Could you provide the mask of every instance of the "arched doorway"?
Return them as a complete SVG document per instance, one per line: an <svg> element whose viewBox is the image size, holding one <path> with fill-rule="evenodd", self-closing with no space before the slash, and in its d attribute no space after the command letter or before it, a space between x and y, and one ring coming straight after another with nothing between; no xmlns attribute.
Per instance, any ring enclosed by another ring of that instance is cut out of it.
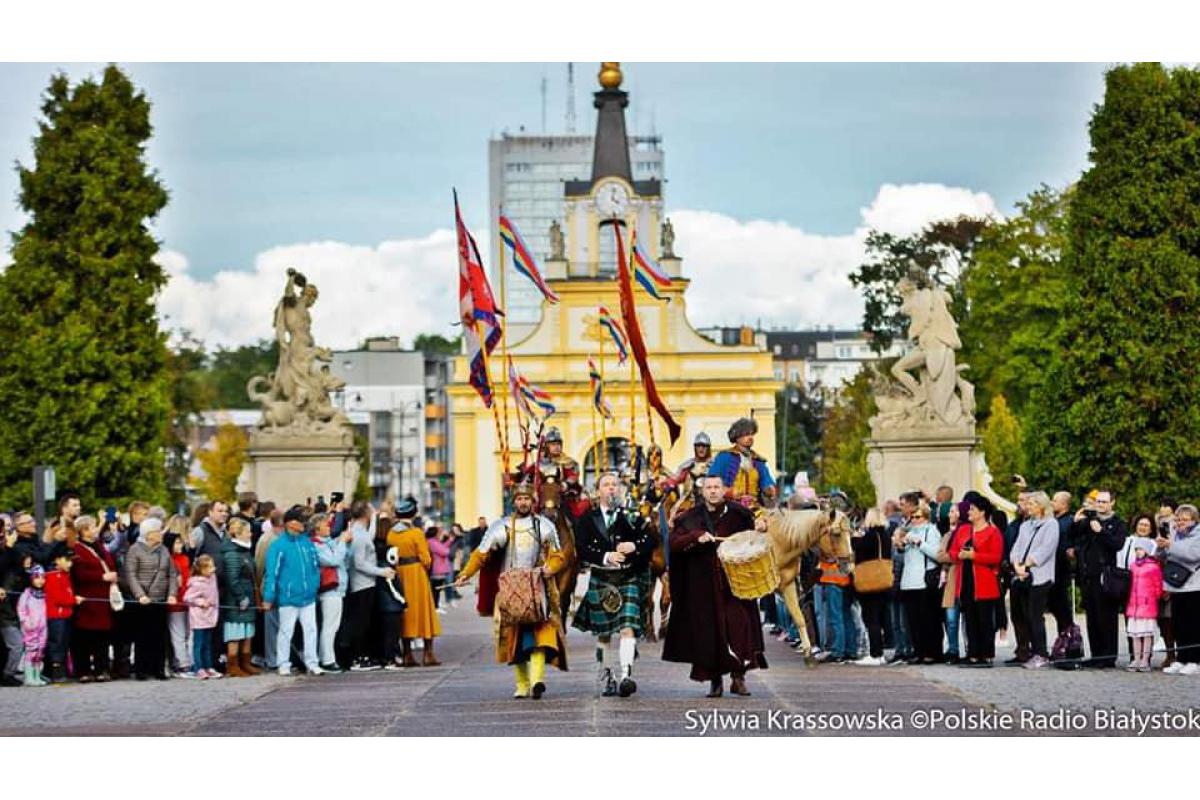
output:
<svg viewBox="0 0 1200 800"><path fill-rule="evenodd" d="M635 453L630 441L623 437L610 436L602 443L596 443L589 447L581 460L581 481L586 489L594 491L597 477L596 462L598 454L603 468L601 472L614 471L623 476L633 476L636 468L645 463L645 451L642 445L638 445Z"/></svg>

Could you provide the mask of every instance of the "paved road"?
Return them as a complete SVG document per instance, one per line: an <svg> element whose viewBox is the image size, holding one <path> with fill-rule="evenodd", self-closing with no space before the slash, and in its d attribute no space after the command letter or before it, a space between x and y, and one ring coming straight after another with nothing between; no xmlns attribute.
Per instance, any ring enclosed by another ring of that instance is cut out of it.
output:
<svg viewBox="0 0 1200 800"><path fill-rule="evenodd" d="M949 716L935 732L958 733L965 720L993 719L998 712L1029 706L1049 711L1064 707L1120 706L1125 698L1151 697L1151 706L1167 708L1200 706L1200 682L1153 674L1027 672L1019 669L965 670L949 667L866 668L847 665L808 666L788 647L768 639L769 670L749 674L750 698L704 699L705 686L687 680L687 666L661 662L659 645L643 643L635 670L640 691L628 699L596 697L590 640L574 631L568 637L570 672L549 671L547 695L540 701L512 699L511 671L493 662L489 623L464 604L443 618L446 635L437 641L442 667L317 677L230 679L217 681L121 682L99 685L0 690L0 734L275 735L488 735L697 735L883 732L922 734L930 731L913 723L931 713Z"/></svg>

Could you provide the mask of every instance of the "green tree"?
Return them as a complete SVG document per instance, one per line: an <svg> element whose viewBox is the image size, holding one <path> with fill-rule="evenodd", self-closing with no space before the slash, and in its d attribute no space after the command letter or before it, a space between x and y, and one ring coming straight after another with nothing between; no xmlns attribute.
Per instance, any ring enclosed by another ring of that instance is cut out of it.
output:
<svg viewBox="0 0 1200 800"><path fill-rule="evenodd" d="M354 435L354 443L358 453L357 461L359 470L352 500L358 500L373 501L369 480L371 465L369 442L366 435L357 431Z"/></svg>
<svg viewBox="0 0 1200 800"><path fill-rule="evenodd" d="M1070 276L1055 363L1034 395L1026 438L1030 471L1038 485L1076 490L1091 486L1110 487L1124 512L1148 508L1163 494L1189 495L1200 482L1200 461L1194 453L1200 437L1200 406L1192 370L1200 340L1200 111L1200 71L1184 68L1167 70L1155 63L1116 67L1106 74L1106 95L1091 120L1091 165L1077 184L1070 206L1065 271Z"/></svg>
<svg viewBox="0 0 1200 800"><path fill-rule="evenodd" d="M168 497L172 507L185 500L187 483L193 460L191 444L201 410L213 408L214 389L207 379L206 356L203 345L200 341L185 333L178 344L167 352L167 369L170 391L170 415L166 436L166 465Z"/></svg>
<svg viewBox="0 0 1200 800"><path fill-rule="evenodd" d="M864 508L876 505L875 489L867 468L867 449L865 441L870 435L869 419L876 412L869 370L863 369L852 381L848 381L828 407L821 441L822 455L821 471L826 489L837 488L849 495L851 502Z"/></svg>
<svg viewBox="0 0 1200 800"><path fill-rule="evenodd" d="M89 502L121 502L136 497L162 501L165 487L164 438L169 412L165 339L158 326L153 300L168 278L154 258L159 246L147 228L168 201L167 191L145 161L145 146L151 135L150 103L117 66L108 66L99 81L91 77L72 87L65 74L54 75L44 95L31 168L18 164L20 204L29 220L12 238L12 263L0 277L0 395L5 399L0 432L0 507L27 506L31 499L31 466L42 463L56 466L59 485L79 487Z"/></svg>
<svg viewBox="0 0 1200 800"><path fill-rule="evenodd" d="M822 428L826 411L821 393L810 393L798 386L790 385L776 396L776 428L780 461L786 469L787 475L792 475L801 470L808 471L814 485L816 481L814 470L819 460ZM786 454L784 450L784 423L785 413L787 417ZM788 480L787 476L781 475L781 479Z"/></svg>
<svg viewBox="0 0 1200 800"><path fill-rule="evenodd" d="M987 418L979 428L985 457L989 468L994 478L993 485L996 491L1009 499L1015 500L1016 496L1010 479L1013 474L1024 474L1024 453L1021 423L1012 412L1004 396L998 393L992 397Z"/></svg>
<svg viewBox="0 0 1200 800"><path fill-rule="evenodd" d="M955 219L933 222L916 235L905 237L871 230L866 237L866 260L850 277L851 283L862 291L864 302L863 330L871 337L873 349L880 353L886 351L894 340L906 338L908 319L901 311L897 285L903 277L917 277L923 284L939 286L948 290L953 300L951 311L956 320L962 320L965 307L965 295L961 281L971 266L974 250L982 231L988 226L987 220L961 216Z"/></svg>
<svg viewBox="0 0 1200 800"><path fill-rule="evenodd" d="M461 336L450 339L437 334L418 334L414 340L412 349L420 351L428 355L445 355L454 356L459 354L461 350Z"/></svg>
<svg viewBox="0 0 1200 800"><path fill-rule="evenodd" d="M243 430L228 420L219 423L211 448L203 448L196 454L205 477L194 481L194 487L210 501L220 500L231 501L236 493L236 485L246 459L246 453L248 438Z"/></svg>
<svg viewBox="0 0 1200 800"><path fill-rule="evenodd" d="M246 386L250 378L256 375L266 375L277 370L279 350L277 341L264 339L252 344L231 348L218 347L210 356L207 363L208 368L206 379L211 389L211 408L250 408L254 406L248 398Z"/></svg>
<svg viewBox="0 0 1200 800"><path fill-rule="evenodd" d="M991 398L1002 394L1016 417L1024 419L1029 398L1057 356L1057 333L1067 298L1068 277L1061 258L1066 245L1067 215L1071 191L1060 192L1044 185L1017 204L1018 214L990 225L982 231L971 267L964 280L968 311L961 320L959 330L963 345L959 360L970 365L969 377L976 385L977 408L982 412L991 407Z"/></svg>

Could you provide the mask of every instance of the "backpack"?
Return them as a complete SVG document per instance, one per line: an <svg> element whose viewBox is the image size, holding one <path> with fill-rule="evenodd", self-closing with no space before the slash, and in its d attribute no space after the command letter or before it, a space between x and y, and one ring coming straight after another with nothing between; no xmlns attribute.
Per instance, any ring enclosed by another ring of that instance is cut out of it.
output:
<svg viewBox="0 0 1200 800"><path fill-rule="evenodd" d="M1061 669L1079 669L1084 655L1082 633L1078 625L1072 624L1069 628L1058 636L1055 641L1051 653L1051 661L1060 662L1054 665Z"/></svg>

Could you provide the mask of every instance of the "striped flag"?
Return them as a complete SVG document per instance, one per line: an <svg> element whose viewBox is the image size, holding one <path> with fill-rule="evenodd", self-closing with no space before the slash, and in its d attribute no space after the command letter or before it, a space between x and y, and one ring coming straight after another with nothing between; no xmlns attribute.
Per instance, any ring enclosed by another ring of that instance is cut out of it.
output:
<svg viewBox="0 0 1200 800"><path fill-rule="evenodd" d="M537 416L534 412L534 407L540 410L543 421L556 413L556 407L552 401L552 396L547 392L529 382L527 378L516 370L510 355L508 364L510 388L518 406L529 417Z"/></svg>
<svg viewBox="0 0 1200 800"><path fill-rule="evenodd" d="M482 266L482 260L475 242L462 220L456 190L454 196L459 272L460 319L463 325L465 343L470 366L469 382L476 390L487 408L491 408L494 398L490 378L487 372L483 346L489 356L501 340L501 330L498 317L503 314L496 303Z"/></svg>
<svg viewBox="0 0 1200 800"><path fill-rule="evenodd" d="M556 304L559 300L557 294L550 289L543 278L531 252L521 236L515 224L502 214L499 218L499 231L502 242L511 249L514 265L518 272L531 280L541 292L548 302Z"/></svg>
<svg viewBox="0 0 1200 800"><path fill-rule="evenodd" d="M611 314L605 306L600 306L598 310L599 312L599 324L605 328L614 342L616 346L620 363L624 363L628 359L627 338L620 324Z"/></svg>
<svg viewBox="0 0 1200 800"><path fill-rule="evenodd" d="M632 259L634 277L647 293L659 300L665 299L660 295L659 290L671 286L671 281L664 271L649 255L637 240L637 234L636 229L631 235Z"/></svg>
<svg viewBox="0 0 1200 800"><path fill-rule="evenodd" d="M607 419L613 419L615 415L612 407L608 400L603 396L603 382L598 369L593 359L589 358L588 363L589 375L594 406L601 415Z"/></svg>

